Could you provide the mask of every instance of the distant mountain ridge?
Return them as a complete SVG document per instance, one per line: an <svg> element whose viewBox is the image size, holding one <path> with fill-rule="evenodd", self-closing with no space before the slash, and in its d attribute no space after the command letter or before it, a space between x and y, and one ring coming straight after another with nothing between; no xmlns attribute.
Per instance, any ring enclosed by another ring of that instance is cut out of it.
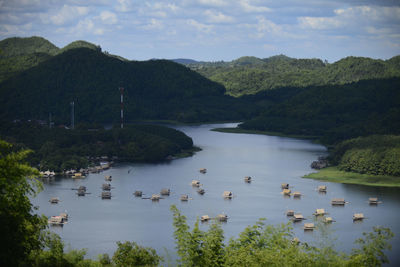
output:
<svg viewBox="0 0 400 267"><path fill-rule="evenodd" d="M400 56L396 56L388 60L383 60L360 57L347 57L331 64L320 59L297 59L288 57L284 55L278 55L263 59L245 56L231 61L184 63L184 65L198 72L208 78L225 86L228 95L239 96L249 94L254 94L261 91L290 86L300 87L320 85L332 85L336 84L340 85L368 79L378 79L400 77Z"/></svg>

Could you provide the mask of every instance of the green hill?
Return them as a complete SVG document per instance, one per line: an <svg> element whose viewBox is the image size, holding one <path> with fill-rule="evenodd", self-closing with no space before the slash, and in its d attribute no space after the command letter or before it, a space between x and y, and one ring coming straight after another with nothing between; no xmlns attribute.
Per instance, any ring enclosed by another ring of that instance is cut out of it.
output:
<svg viewBox="0 0 400 267"><path fill-rule="evenodd" d="M400 61L398 56L386 61L359 57L348 57L331 64L318 59L296 59L281 55L263 59L253 57L244 57L228 62L199 62L185 65L197 71L204 76L225 86L228 95L239 96L249 94L254 94L258 92L283 87L304 87L316 85L325 85L344 84L367 79L376 79L396 77L400 77Z"/></svg>
<svg viewBox="0 0 400 267"><path fill-rule="evenodd" d="M338 141L360 136L365 136L373 134L400 134L400 78L384 79L365 80L350 84L340 85L313 86L302 88L283 88L263 92L245 98L259 106L262 110L259 116L240 125L244 129L281 132L287 134L318 136L323 143L332 144Z"/></svg>
<svg viewBox="0 0 400 267"><path fill-rule="evenodd" d="M55 56L7 80L0 84L0 112L2 120L27 119L37 119L46 120L50 112L57 123L68 123L70 119L70 102L75 100L76 121L97 122L119 122L120 98L119 87L124 86L125 117L127 121L147 119L160 119L184 121L209 121L238 119L243 117L237 110L242 110L245 114L248 109L234 109L239 101L225 95L224 87L209 80L182 65L165 60L154 60L142 62L130 61L122 61L95 50L83 48L69 50Z"/></svg>

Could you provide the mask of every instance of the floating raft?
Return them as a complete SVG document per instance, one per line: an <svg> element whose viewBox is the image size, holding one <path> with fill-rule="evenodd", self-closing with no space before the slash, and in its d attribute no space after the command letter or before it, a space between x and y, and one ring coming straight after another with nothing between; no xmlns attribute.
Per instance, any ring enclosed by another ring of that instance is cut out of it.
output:
<svg viewBox="0 0 400 267"><path fill-rule="evenodd" d="M294 210L287 210L286 213L287 216L294 216Z"/></svg>
<svg viewBox="0 0 400 267"><path fill-rule="evenodd" d="M103 184L102 185L102 190L109 191L111 190L111 184L107 183Z"/></svg>
<svg viewBox="0 0 400 267"><path fill-rule="evenodd" d="M161 195L165 195L169 196L170 194L170 189L166 188L163 188L160 192Z"/></svg>
<svg viewBox="0 0 400 267"><path fill-rule="evenodd" d="M52 204L58 204L59 200L60 202L59 198L55 197L53 197L48 201Z"/></svg>
<svg viewBox="0 0 400 267"><path fill-rule="evenodd" d="M106 177L105 175L105 181L112 181L112 176L111 175L107 175Z"/></svg>
<svg viewBox="0 0 400 267"><path fill-rule="evenodd" d="M182 196L181 194L180 200L183 201L188 201L189 200L189 196L187 194L183 194Z"/></svg>
<svg viewBox="0 0 400 267"><path fill-rule="evenodd" d="M325 217L324 220L325 223L330 223L334 222L332 218L333 217Z"/></svg>
<svg viewBox="0 0 400 267"><path fill-rule="evenodd" d="M365 218L363 213L355 213L353 216L353 221L361 221Z"/></svg>
<svg viewBox="0 0 400 267"><path fill-rule="evenodd" d="M205 192L205 190L201 188L200 187L197 191L197 193L200 193L198 194L203 195Z"/></svg>
<svg viewBox="0 0 400 267"><path fill-rule="evenodd" d="M217 215L216 219L221 222L226 222L228 220L228 216L225 214L221 214Z"/></svg>
<svg viewBox="0 0 400 267"><path fill-rule="evenodd" d="M202 168L198 171L201 173L205 174L207 171L207 169L206 168Z"/></svg>
<svg viewBox="0 0 400 267"><path fill-rule="evenodd" d="M233 197L233 193L230 191L224 191L223 193L223 197L226 198L231 199Z"/></svg>
<svg viewBox="0 0 400 267"><path fill-rule="evenodd" d="M203 215L204 216L201 216L200 220L202 221L200 222L205 222L210 220L210 217L207 215Z"/></svg>
<svg viewBox="0 0 400 267"><path fill-rule="evenodd" d="M315 227L314 223L305 223L303 229L306 231L313 231Z"/></svg>
<svg viewBox="0 0 400 267"><path fill-rule="evenodd" d="M161 199L160 195L158 194L152 194L151 198L149 198L153 201L157 201Z"/></svg>
<svg viewBox="0 0 400 267"><path fill-rule="evenodd" d="M312 215L319 216L325 216L323 215L327 214L324 209L316 209L316 212Z"/></svg>
<svg viewBox="0 0 400 267"><path fill-rule="evenodd" d="M111 199L111 192L109 191L103 191L101 195L101 198L104 199Z"/></svg>
<svg viewBox="0 0 400 267"><path fill-rule="evenodd" d="M291 194L291 190L289 189L283 189L283 191L281 192L283 195L290 196Z"/></svg>
<svg viewBox="0 0 400 267"><path fill-rule="evenodd" d="M287 183L282 183L281 186L282 189L289 189L289 184Z"/></svg>
<svg viewBox="0 0 400 267"><path fill-rule="evenodd" d="M319 186L318 187L318 192L325 193L327 192L327 186L325 185L321 185Z"/></svg>
<svg viewBox="0 0 400 267"><path fill-rule="evenodd" d="M302 194L300 192L296 191L292 193L292 196L295 198L300 198Z"/></svg>
<svg viewBox="0 0 400 267"><path fill-rule="evenodd" d="M340 205L344 206L346 204L346 200L345 202L344 198L333 198L331 201L331 205Z"/></svg>
<svg viewBox="0 0 400 267"><path fill-rule="evenodd" d="M368 200L370 205L378 205L376 204L381 203L380 200L379 202L377 197L370 197Z"/></svg>
<svg viewBox="0 0 400 267"><path fill-rule="evenodd" d="M305 219L302 214L294 214L292 219L294 223L295 222L298 222L304 220L305 220Z"/></svg>
<svg viewBox="0 0 400 267"><path fill-rule="evenodd" d="M49 224L52 225L63 225L68 222L63 218L65 217L59 216L51 216L49 220L48 221Z"/></svg>
<svg viewBox="0 0 400 267"><path fill-rule="evenodd" d="M200 181L196 180L192 180L191 185L195 187L200 187L201 186Z"/></svg>
<svg viewBox="0 0 400 267"><path fill-rule="evenodd" d="M134 192L135 197L142 197L142 191L138 191L138 190Z"/></svg>
<svg viewBox="0 0 400 267"><path fill-rule="evenodd" d="M245 178L244 176L244 181L247 183L251 183L252 179L250 176L246 176Z"/></svg>

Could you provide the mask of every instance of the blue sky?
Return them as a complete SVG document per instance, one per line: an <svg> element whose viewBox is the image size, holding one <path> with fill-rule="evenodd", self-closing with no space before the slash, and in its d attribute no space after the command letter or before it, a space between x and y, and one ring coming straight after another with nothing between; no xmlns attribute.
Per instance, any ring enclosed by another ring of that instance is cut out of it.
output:
<svg viewBox="0 0 400 267"><path fill-rule="evenodd" d="M21 37L42 36L61 48L74 40L85 40L101 46L103 50L134 60L144 60L154 58L188 58L207 61L229 61L242 56L254 56L262 58L280 54L298 58L320 58L333 62L348 56L360 56L387 59L400 54L400 0L379 0L375 1L361 0L182 0L167 0L151 1L129 0L108 1L102 0L0 0L0 39L17 36Z"/></svg>

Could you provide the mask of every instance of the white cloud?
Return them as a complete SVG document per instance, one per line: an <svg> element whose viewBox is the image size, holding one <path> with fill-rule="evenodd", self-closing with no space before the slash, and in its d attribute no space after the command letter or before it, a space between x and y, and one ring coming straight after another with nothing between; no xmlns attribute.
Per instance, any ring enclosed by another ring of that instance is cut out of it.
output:
<svg viewBox="0 0 400 267"><path fill-rule="evenodd" d="M109 11L104 11L100 13L100 17L101 21L105 24L116 24L118 20L116 14Z"/></svg>
<svg viewBox="0 0 400 267"><path fill-rule="evenodd" d="M118 0L118 5L114 8L118 11L123 12L128 12L132 10L133 8L133 1L131 0Z"/></svg>
<svg viewBox="0 0 400 267"><path fill-rule="evenodd" d="M159 20L153 18L151 19L150 19L149 23L145 24L147 25L142 26L143 29L148 30L160 30L164 28L164 27L163 23Z"/></svg>
<svg viewBox="0 0 400 267"><path fill-rule="evenodd" d="M88 7L78 6L74 6L64 5L61 9L57 14L50 17L51 22L57 25L62 25L64 24L72 21L79 17L86 15L88 13L89 9Z"/></svg>
<svg viewBox="0 0 400 267"><path fill-rule="evenodd" d="M211 6L220 7L228 5L226 4L228 3L224 0L198 0L198 3L203 4L201 5Z"/></svg>
<svg viewBox="0 0 400 267"><path fill-rule="evenodd" d="M234 21L233 17L226 15L223 14L223 13L210 10L207 10L203 13L207 16L208 22L215 23L227 23L232 22Z"/></svg>
<svg viewBox="0 0 400 267"><path fill-rule="evenodd" d="M283 34L282 27L267 19L261 16L258 16L257 19L258 19L258 23L256 27L257 32L256 36L257 38L261 38L267 35L268 34L282 35Z"/></svg>
<svg viewBox="0 0 400 267"><path fill-rule="evenodd" d="M243 1L239 1L240 6L242 7L245 12L252 13L256 13L269 12L272 10L269 8L264 6L260 6L252 5L249 0L241 0Z"/></svg>
<svg viewBox="0 0 400 267"><path fill-rule="evenodd" d="M304 29L308 29L306 28L317 30L335 29L345 25L345 21L336 19L337 18L323 17L300 17L299 19L300 27Z"/></svg>
<svg viewBox="0 0 400 267"><path fill-rule="evenodd" d="M189 25L197 29L198 31L206 33L211 33L213 28L213 26L211 25L203 24L193 19L189 19L188 21L187 19L187 25Z"/></svg>

